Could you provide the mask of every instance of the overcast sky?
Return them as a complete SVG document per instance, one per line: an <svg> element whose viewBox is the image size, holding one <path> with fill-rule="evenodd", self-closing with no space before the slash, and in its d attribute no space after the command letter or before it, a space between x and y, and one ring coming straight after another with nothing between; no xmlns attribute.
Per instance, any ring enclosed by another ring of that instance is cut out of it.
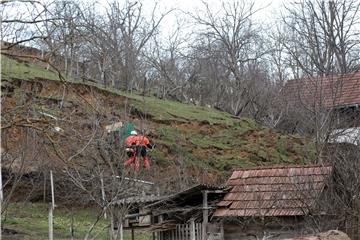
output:
<svg viewBox="0 0 360 240"><path fill-rule="evenodd" d="M144 12L148 12L150 14L156 2L160 13L161 12L164 13L171 9L177 9L164 18L161 28L162 33L166 35L170 33L175 28L176 22L182 18L189 18L183 13L186 12L195 13L204 8L202 0L142 0ZM244 1L249 3L253 2L255 3L254 10L258 10L254 15L254 19L265 24L269 24L275 21L275 12L279 13L285 1L289 2L290 0L244 0ZM220 9L222 1L218 0L203 0L209 5L211 9L216 10ZM100 4L105 6L110 0L97 0ZM237 0L222 0L225 2L233 2ZM87 1L93 1L91 0L84 0Z"/></svg>
<svg viewBox="0 0 360 240"><path fill-rule="evenodd" d="M178 20L182 23L181 28L181 32L184 36L193 31L194 26L188 23L192 19L184 13L190 13L195 14L205 9L202 0L139 0L143 5L143 13L149 17L156 3L157 5L157 14L165 13L171 9L175 10L166 16L160 26L160 31L163 38L165 38L175 32ZM258 10L254 15L254 20L263 24L265 29L274 25L276 16L280 16L275 12L279 13L284 3L293 0L242 0L249 3L253 2L255 3L254 10ZM22 15L22 18L30 14L27 11L26 5L19 3L13 8L7 9L6 15L15 15L19 16L18 14ZM221 0L204 0L214 12L218 11L221 7ZM111 0L80 0L86 3L97 1L97 10L101 12L103 8L101 6L106 7ZM237 0L222 0L231 3ZM118 0L121 3L126 1L124 0ZM46 0L40 0L41 2Z"/></svg>

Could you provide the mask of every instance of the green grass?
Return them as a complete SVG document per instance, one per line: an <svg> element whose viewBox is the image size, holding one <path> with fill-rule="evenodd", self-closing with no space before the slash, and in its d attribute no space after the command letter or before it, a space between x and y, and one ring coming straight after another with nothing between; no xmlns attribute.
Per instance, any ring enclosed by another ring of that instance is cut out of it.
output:
<svg viewBox="0 0 360 240"><path fill-rule="evenodd" d="M48 239L48 204L38 203L11 203L7 210L5 221L3 221L3 228L12 229L18 231L19 234L12 236L7 236L3 234L3 240L12 239L26 239L31 240ZM54 239L70 239L70 230L72 215L74 220L74 230L75 239L83 239L90 226L95 222L98 213L98 209L87 208L75 209L73 212L68 209L59 207L54 210L54 223L53 227L54 231ZM108 231L109 221L105 220L102 218L96 226L91 236L98 236L94 239L109 239L109 235ZM150 234L136 232L136 239L143 240L150 239ZM125 240L130 240L130 232L125 232Z"/></svg>
<svg viewBox="0 0 360 240"><path fill-rule="evenodd" d="M178 102L174 101L164 100L158 99L154 97L143 97L132 95L126 95L129 97L137 101L133 102L134 106L143 112L147 112L154 116L154 120L166 120L185 121L195 121L212 124L221 124L226 125L233 126L236 121L230 114L223 112L210 108L203 107L185 104Z"/></svg>
<svg viewBox="0 0 360 240"><path fill-rule="evenodd" d="M40 78L52 80L59 80L59 78L57 74L35 65L31 64L20 63L15 60L3 55L1 55L1 67L2 79L8 79L13 78L27 80L31 80L36 78Z"/></svg>

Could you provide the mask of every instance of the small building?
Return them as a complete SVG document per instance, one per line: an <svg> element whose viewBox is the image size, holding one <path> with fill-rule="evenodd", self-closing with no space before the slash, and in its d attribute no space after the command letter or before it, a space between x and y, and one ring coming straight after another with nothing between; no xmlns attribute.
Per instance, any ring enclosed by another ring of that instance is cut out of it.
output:
<svg viewBox="0 0 360 240"><path fill-rule="evenodd" d="M360 72L356 72L338 75L306 77L299 79L288 80L282 90L282 92L289 106L293 109L303 111L305 110L320 113L329 114L331 111L332 117L336 120L333 124L334 127L343 129L348 128L360 127Z"/></svg>
<svg viewBox="0 0 360 240"><path fill-rule="evenodd" d="M127 211L122 216L122 227L133 231L142 230L153 233L153 240L230 240L285 239L303 236L332 229L338 229L340 220L331 215L329 208L333 207L329 197L329 182L332 178L333 170L332 166L312 165L304 166L272 166L241 169L234 171L225 186L214 186L203 184L199 184L179 192L166 196L140 196L119 200L116 204Z"/></svg>
<svg viewBox="0 0 360 240"><path fill-rule="evenodd" d="M145 207L151 211L153 218L157 220L153 223L152 230L156 232L159 240L206 240L204 239L223 240L223 234L221 224L214 222L215 223L208 222L216 209L216 205L223 197L227 191L227 186L215 186L203 184L199 184L164 198Z"/></svg>
<svg viewBox="0 0 360 240"><path fill-rule="evenodd" d="M118 209L117 213L116 221L113 225L121 226L122 229L130 229L133 237L136 230L145 230L148 232L152 232L154 240L197 240L214 239L223 240L223 234L220 223L209 223L210 218L216 209L216 205L223 197L227 190L227 186L214 186L202 184L201 183L184 190L167 196L160 197L147 195L122 199L114 203Z"/></svg>
<svg viewBox="0 0 360 240"><path fill-rule="evenodd" d="M214 214L213 219L222 223L225 240L240 239L284 239L304 235L318 231L313 228L314 225L309 222L315 217L325 215L318 207L318 203L321 198L326 185L327 180L331 174L332 168L328 166L295 166L283 167L263 167L238 170L234 171L227 184L231 189L217 205L217 209Z"/></svg>

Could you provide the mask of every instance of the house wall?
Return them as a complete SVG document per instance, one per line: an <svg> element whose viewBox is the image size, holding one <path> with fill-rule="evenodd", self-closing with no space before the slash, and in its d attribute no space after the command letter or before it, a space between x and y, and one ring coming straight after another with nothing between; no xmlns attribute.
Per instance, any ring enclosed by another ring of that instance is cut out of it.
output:
<svg viewBox="0 0 360 240"><path fill-rule="evenodd" d="M256 220L254 219L250 220L238 219L237 221L223 222L224 234L224 240L242 240L275 239L283 239L295 237L313 233L316 231L307 224L303 219L299 219L290 217L284 218L275 218L264 220Z"/></svg>

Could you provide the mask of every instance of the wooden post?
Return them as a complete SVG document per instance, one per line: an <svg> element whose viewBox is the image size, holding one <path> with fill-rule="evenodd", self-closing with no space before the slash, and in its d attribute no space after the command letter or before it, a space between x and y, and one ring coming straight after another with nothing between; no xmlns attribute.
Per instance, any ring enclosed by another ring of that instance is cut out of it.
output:
<svg viewBox="0 0 360 240"><path fill-rule="evenodd" d="M207 196L208 192L206 191L207 190L203 191L203 218L202 235L202 239L205 240L206 240L206 237L207 233L206 235L208 220L208 205Z"/></svg>
<svg viewBox="0 0 360 240"><path fill-rule="evenodd" d="M193 218L190 220L190 239L192 240L196 240L195 233L195 222Z"/></svg>
<svg viewBox="0 0 360 240"><path fill-rule="evenodd" d="M73 209L71 212L71 221L70 230L70 234L71 240L74 240L74 218Z"/></svg>
<svg viewBox="0 0 360 240"><path fill-rule="evenodd" d="M54 194L54 188L53 177L52 170L50 170L51 189L52 197L52 201L49 205L48 221L49 227L49 240L53 240L53 211L55 207Z"/></svg>
<svg viewBox="0 0 360 240"><path fill-rule="evenodd" d="M46 200L46 191L47 185L46 172L44 172L44 179L43 194L43 201L45 204Z"/></svg>
<svg viewBox="0 0 360 240"><path fill-rule="evenodd" d="M120 236L119 240L123 240L123 219L121 216L119 226L120 229L119 234L120 232Z"/></svg>
<svg viewBox="0 0 360 240"><path fill-rule="evenodd" d="M220 224L220 236L221 240L224 240L224 230L223 221L221 221Z"/></svg>
<svg viewBox="0 0 360 240"><path fill-rule="evenodd" d="M135 238L134 234L134 230L135 229L131 228L131 239L134 240Z"/></svg>
<svg viewBox="0 0 360 240"><path fill-rule="evenodd" d="M49 240L53 240L53 207L51 203L49 205L48 219L49 235Z"/></svg>
<svg viewBox="0 0 360 240"><path fill-rule="evenodd" d="M0 239L2 239L2 211L3 196L3 192L2 177L2 172L1 157L0 158ZM2 154L2 149L0 145L1 150L0 151L1 156Z"/></svg>
<svg viewBox="0 0 360 240"><path fill-rule="evenodd" d="M52 170L50 170L50 174L51 186L52 202L52 208L54 211L55 206L54 193L54 188L53 175Z"/></svg>
<svg viewBox="0 0 360 240"><path fill-rule="evenodd" d="M104 185L103 179L103 175L101 174L100 176L101 186L102 200L104 205L103 209L104 213L104 219L107 219L106 208L105 203L106 199Z"/></svg>

